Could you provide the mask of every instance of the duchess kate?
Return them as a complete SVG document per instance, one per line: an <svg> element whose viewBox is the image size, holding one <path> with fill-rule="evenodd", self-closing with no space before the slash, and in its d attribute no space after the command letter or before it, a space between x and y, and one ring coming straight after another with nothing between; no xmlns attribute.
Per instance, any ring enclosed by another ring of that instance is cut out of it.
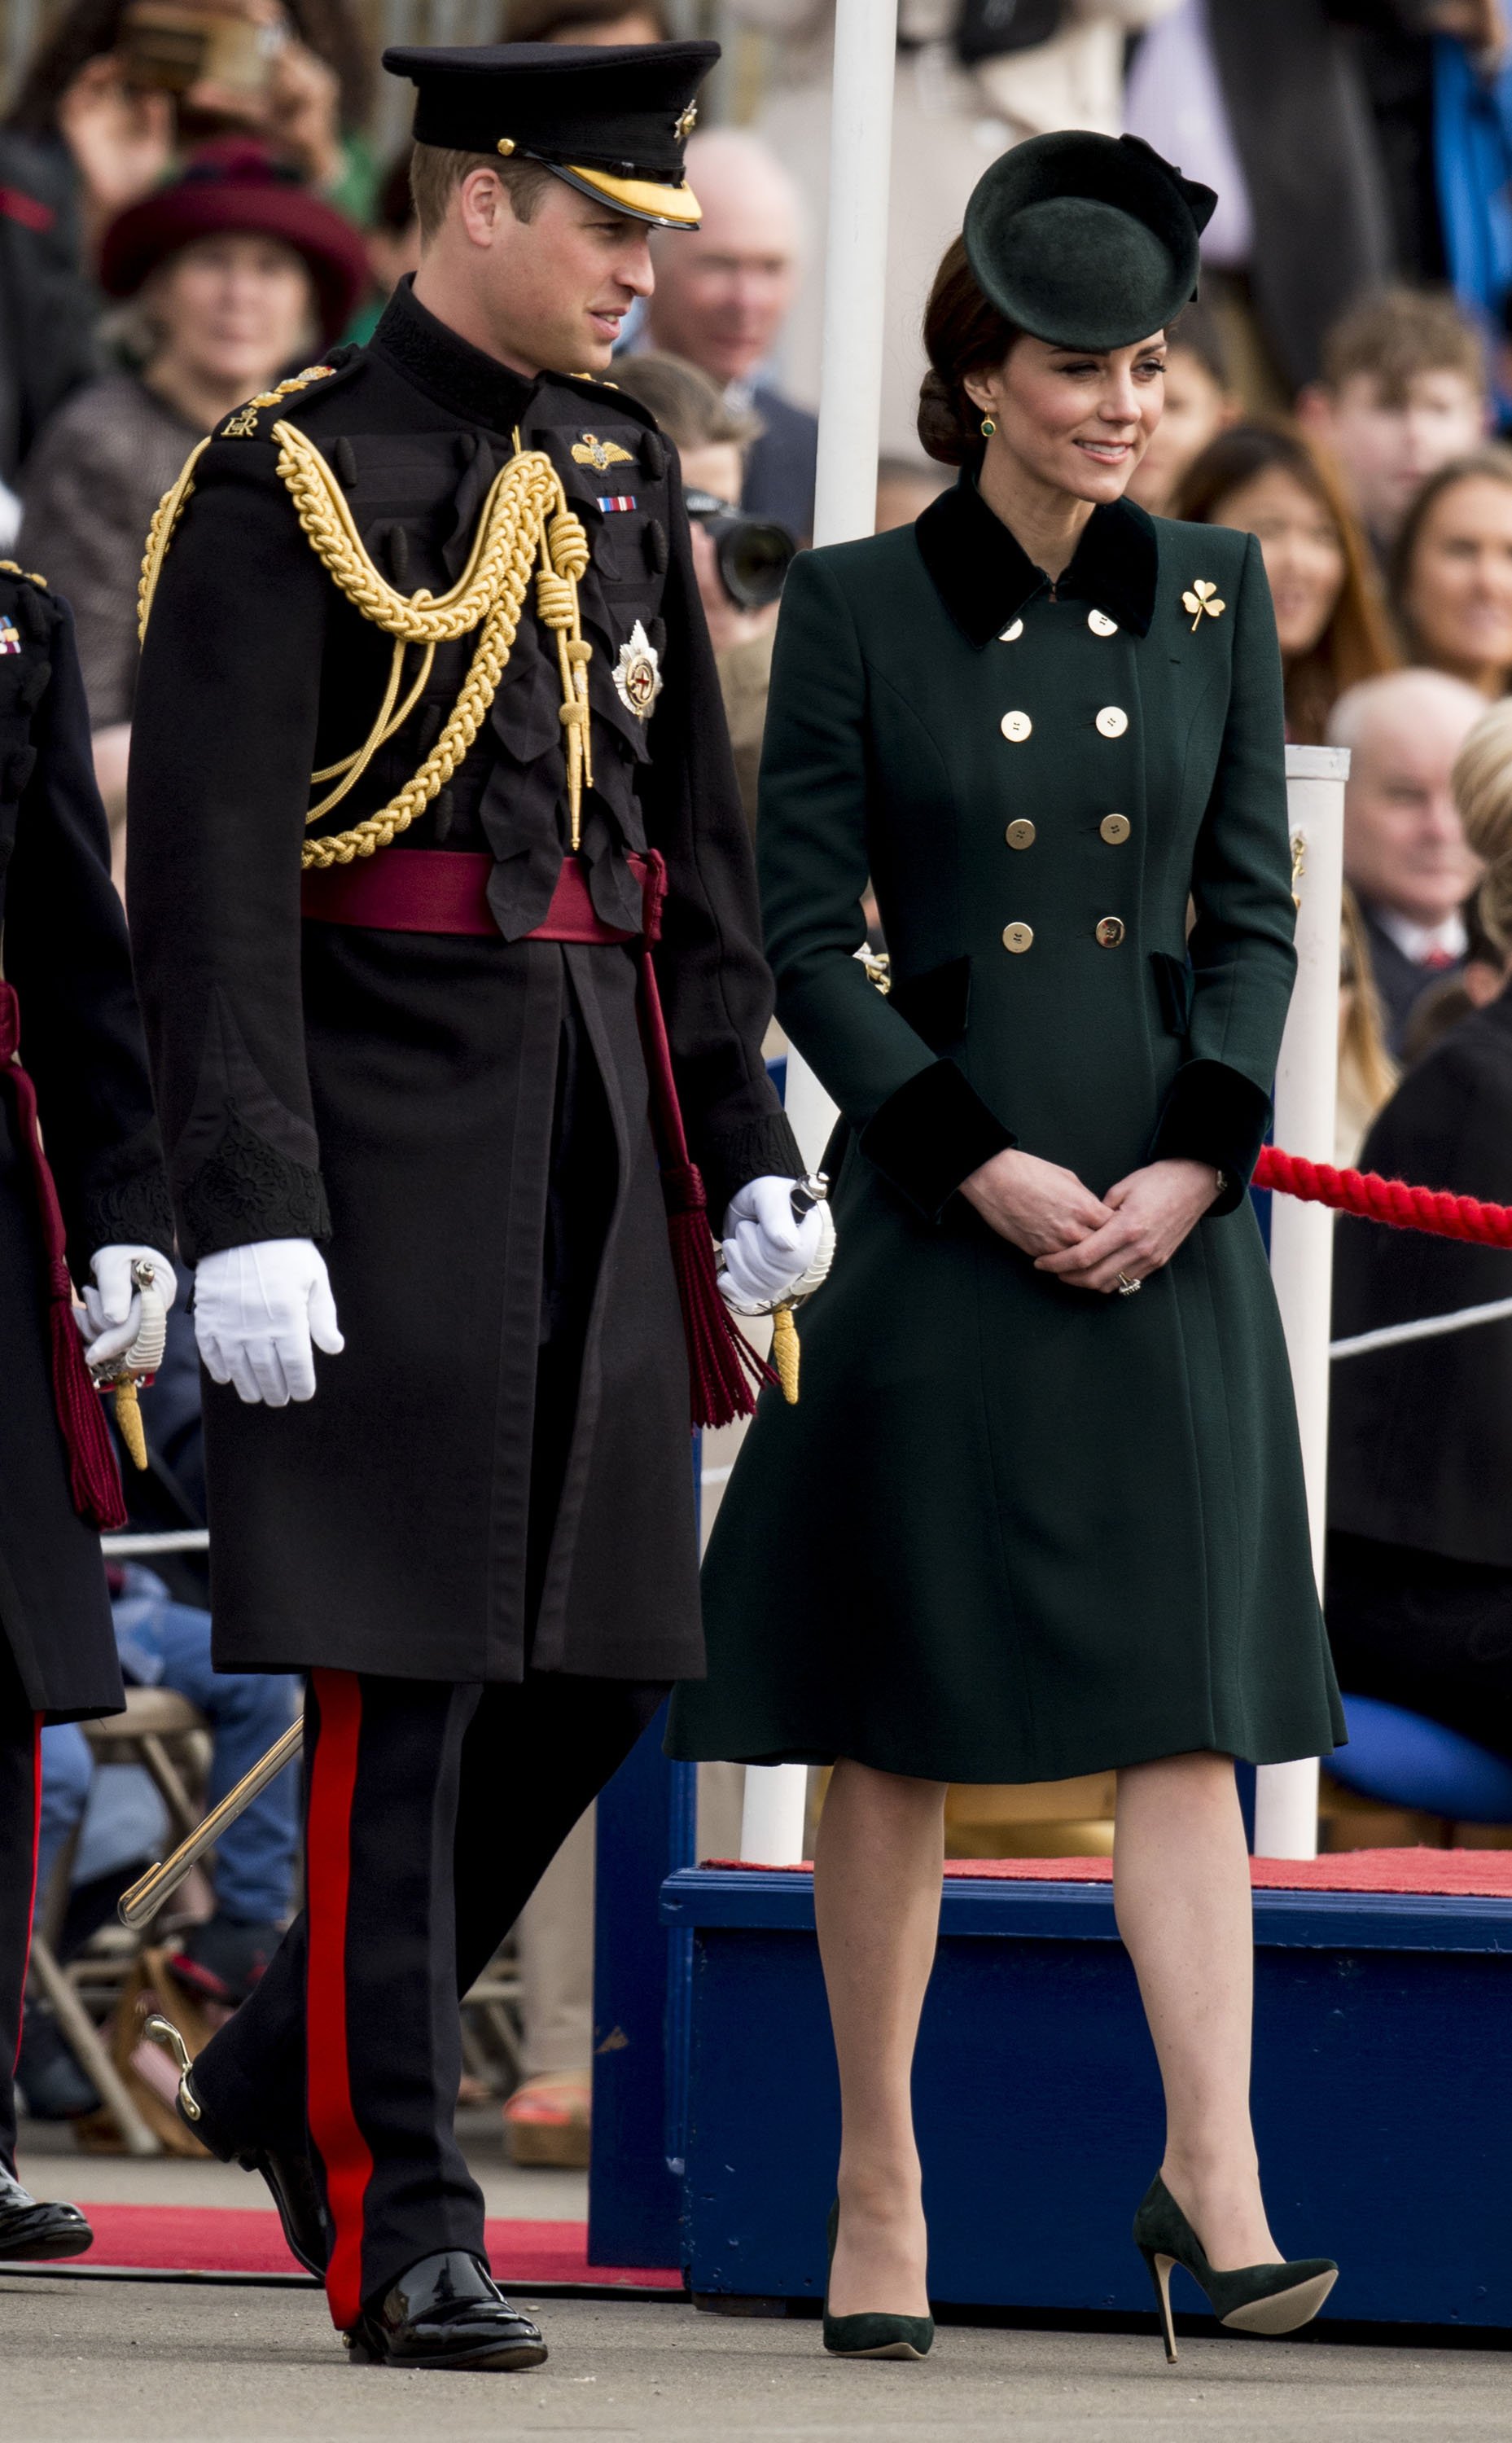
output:
<svg viewBox="0 0 1512 2443"><path fill-rule="evenodd" d="M721 1510L705 1573L709 1680L678 1692L670 1741L678 1755L833 1764L816 1857L816 1909L842 2081L843 2137L826 2343L840 2354L920 2355L929 2344L924 2230L907 2080L938 1920L946 1783L1048 1779L1118 1767L1117 1901L1166 2085L1167 2150L1135 2227L1165 2314L1171 2264L1188 2265L1227 2324L1280 2332L1313 2315L1335 2277L1326 2259L1285 2264L1267 2230L1249 2122L1250 1886L1231 1760L1272 1761L1327 1751L1340 1723L1315 1588L1286 1355L1247 1184L1261 1140L1294 969L1280 664L1259 546L1241 535L1152 519L1121 497L1161 412L1165 331L1195 285L1198 234L1213 201L1140 143L1070 133L1024 143L987 172L929 302L920 438L960 479L913 527L801 558L791 576L777 637L758 830L768 942L785 1025L841 1107L835 1274L810 1310L801 1405L765 1403ZM884 998L857 959L868 877L881 906L895 981Z"/></svg>

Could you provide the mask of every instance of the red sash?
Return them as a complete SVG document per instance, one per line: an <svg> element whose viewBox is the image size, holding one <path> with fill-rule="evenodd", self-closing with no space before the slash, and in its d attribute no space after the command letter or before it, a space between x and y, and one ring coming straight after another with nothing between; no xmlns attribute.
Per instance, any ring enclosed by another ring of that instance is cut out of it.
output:
<svg viewBox="0 0 1512 2443"><path fill-rule="evenodd" d="M704 1184L689 1154L653 958L666 887L665 859L652 852L628 859L643 891L643 921L638 932L610 926L594 911L585 866L571 856L565 859L546 918L526 939L605 946L639 943L638 1015L652 1095L652 1117L687 1350L693 1424L718 1426L755 1410L754 1386L775 1379L745 1339L719 1292ZM306 919L383 929L499 937L486 891L496 862L486 853L399 850L349 863L305 871L301 906Z"/></svg>

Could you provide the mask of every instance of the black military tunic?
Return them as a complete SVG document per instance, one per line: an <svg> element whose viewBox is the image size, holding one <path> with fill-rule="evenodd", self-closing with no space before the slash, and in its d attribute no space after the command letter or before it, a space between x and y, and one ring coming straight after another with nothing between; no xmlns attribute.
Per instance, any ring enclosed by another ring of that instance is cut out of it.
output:
<svg viewBox="0 0 1512 2443"><path fill-rule="evenodd" d="M110 881L108 835L93 774L87 712L67 605L9 566L0 567L0 913L5 981L19 1003L19 1055L36 1088L41 1126L68 1235L72 1277L86 1280L91 1255L107 1242L172 1246L173 1229L119 900ZM30 1710L60 1721L120 1708L120 1681L97 1532L75 1513L49 1370L44 1258L35 1197L10 1091L0 1085L0 1336L5 1378L0 1405L0 1637Z"/></svg>
<svg viewBox="0 0 1512 2443"><path fill-rule="evenodd" d="M172 1245L172 1221L133 990L124 918L110 877L108 834L93 774L87 712L68 607L6 562L0 566L0 1057L8 1070L18 1053L30 1078L65 1228L72 1277L87 1278L91 1256L105 1243ZM50 1371L47 1266L35 1172L14 1081L0 1082L0 2193L14 2166L13 2062L18 2049L35 1876L40 1724L119 1711L124 1699L97 1530L76 1512ZM27 2214L11 2192L0 2195L0 2213ZM8 2232L16 2239L22 2222L7 2215Z"/></svg>
<svg viewBox="0 0 1512 2443"><path fill-rule="evenodd" d="M300 923L300 855L314 773L352 754L381 703L392 648L334 586L297 522L270 432L282 413L314 440L342 486L363 543L397 588L443 593L464 568L490 484L518 448L548 452L592 542L579 599L590 665L594 787L583 799L583 848L598 915L634 926L640 906L628 854L660 849L670 874L658 966L687 1130L716 1219L745 1180L801 1167L760 1059L770 1002L748 855L673 456L638 403L585 377L519 378L438 323L403 286L372 341L274 409L232 419L200 459L154 598L137 705L131 817L132 920L185 1254L303 1235L325 1241L346 1352L321 1361L315 1401L275 1412L207 1387L217 1662L225 1667L330 1667L450 1681L519 1680L526 1664L645 1681L701 1671L685 1359L653 1147L629 951L524 940L546 914L567 845L556 644L527 608L485 726L451 784L381 858L439 847L490 852L497 940ZM409 781L453 707L477 639L439 647L422 700L325 826L356 823ZM527 1588L538 1351L568 1382L537 1617ZM638 626L659 659L664 688L644 720L614 683Z"/></svg>

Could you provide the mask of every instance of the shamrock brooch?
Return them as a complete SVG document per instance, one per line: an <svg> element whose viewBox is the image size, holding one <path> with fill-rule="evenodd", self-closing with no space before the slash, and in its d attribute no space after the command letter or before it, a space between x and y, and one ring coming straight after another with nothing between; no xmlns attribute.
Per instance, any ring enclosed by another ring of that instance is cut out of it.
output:
<svg viewBox="0 0 1512 2443"><path fill-rule="evenodd" d="M1211 580L1196 579L1192 588L1183 592L1182 601L1184 609L1193 615L1192 625L1193 634L1198 627L1204 615L1216 618L1227 608L1223 598L1215 598L1215 586Z"/></svg>

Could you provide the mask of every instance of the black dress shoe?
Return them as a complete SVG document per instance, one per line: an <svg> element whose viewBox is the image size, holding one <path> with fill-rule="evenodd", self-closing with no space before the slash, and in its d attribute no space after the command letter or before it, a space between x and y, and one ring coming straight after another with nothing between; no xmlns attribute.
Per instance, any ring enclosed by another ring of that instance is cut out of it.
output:
<svg viewBox="0 0 1512 2443"><path fill-rule="evenodd" d="M288 2248L302 2267L323 2282L332 2244L328 2218L306 2149L301 2145L279 2148L242 2143L223 2129L207 2110L195 2085L191 2061L179 2031L168 2021L155 2014L146 2021L145 2033L169 2045L179 2061L180 2074L174 2108L184 2126L219 2159L261 2175L271 2194Z"/></svg>
<svg viewBox="0 0 1512 2443"><path fill-rule="evenodd" d="M271 2194L288 2248L299 2262L323 2283L331 2249L331 2233L323 2202L305 2147L292 2146L286 2149L237 2144L209 2119L194 2086L191 2069L182 2074L175 2107L186 2127L222 2161L236 2162L243 2170L260 2174Z"/></svg>
<svg viewBox="0 0 1512 2443"><path fill-rule="evenodd" d="M93 2244L93 2230L75 2205L35 2200L12 2175L0 2166L0 2261L58 2260L81 2254Z"/></svg>
<svg viewBox="0 0 1512 2443"><path fill-rule="evenodd" d="M366 2362L416 2368L514 2371L538 2366L549 2355L538 2327L505 2300L478 2258L463 2250L447 2250L418 2261L383 2296L365 2306L355 2327L345 2338L355 2359Z"/></svg>

